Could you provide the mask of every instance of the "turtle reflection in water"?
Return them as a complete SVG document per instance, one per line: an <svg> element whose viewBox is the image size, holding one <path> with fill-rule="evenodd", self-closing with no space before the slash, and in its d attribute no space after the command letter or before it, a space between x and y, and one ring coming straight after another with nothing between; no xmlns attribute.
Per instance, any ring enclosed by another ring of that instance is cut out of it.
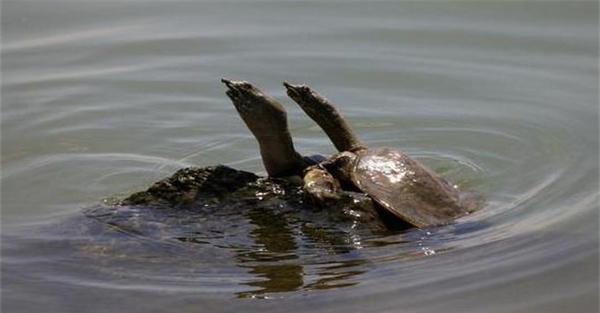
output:
<svg viewBox="0 0 600 313"><path fill-rule="evenodd" d="M254 296L272 292L289 291L301 288L315 289L332 288L353 285L352 277L361 273L362 259L350 259L346 264L336 259L336 266L324 268L323 278L307 282L303 281L304 250L314 246L328 251L325 255L345 254L361 246L361 239L387 232L391 229L420 228L446 224L478 208L481 202L478 197L460 191L430 170L397 149L385 148L367 148L356 136L332 104L305 85L284 84L288 94L325 132L340 153L328 158L318 156L306 157L296 152L288 129L286 113L282 105L248 82L223 80L229 96L239 114L257 140L268 177L260 177L255 174L222 166L180 169L172 176L157 182L145 191L135 193L123 200L117 208L99 208L88 210L87 215L124 231L140 235L174 238L182 242L195 243L234 248L238 266L251 268L250 272L267 279L247 284L262 290L238 293L240 297ZM237 236L229 221L237 220L241 215L255 227L250 232L250 237L261 249L235 248L231 243ZM222 234L221 241L205 236L211 230Z"/></svg>

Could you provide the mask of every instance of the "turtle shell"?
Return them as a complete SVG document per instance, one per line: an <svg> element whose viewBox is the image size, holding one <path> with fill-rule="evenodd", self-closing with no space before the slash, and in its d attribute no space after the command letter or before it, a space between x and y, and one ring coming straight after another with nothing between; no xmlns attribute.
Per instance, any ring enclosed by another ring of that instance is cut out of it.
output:
<svg viewBox="0 0 600 313"><path fill-rule="evenodd" d="M376 201L385 209L401 219L417 227L424 227L447 224L456 218L468 213L468 209L462 207L460 193L455 187L417 161L409 157L400 150L389 148L378 148L359 151L353 167L352 179L357 187Z"/></svg>

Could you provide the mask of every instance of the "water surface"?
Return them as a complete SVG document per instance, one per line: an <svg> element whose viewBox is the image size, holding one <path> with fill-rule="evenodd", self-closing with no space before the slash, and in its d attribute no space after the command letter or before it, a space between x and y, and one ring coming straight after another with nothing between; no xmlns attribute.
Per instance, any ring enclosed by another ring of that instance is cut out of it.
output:
<svg viewBox="0 0 600 313"><path fill-rule="evenodd" d="M348 312L592 312L598 311L598 3L591 1L402 1L398 2L292 1L8 1L2 3L2 307L7 312L257 312L266 310ZM218 78L248 79L285 103L297 149L306 154L335 152L323 133L285 96L281 81L306 82L336 103L361 137L372 146L397 146L464 188L475 190L488 198L486 208L449 226L381 235L357 231L337 232L335 227L307 225L284 219L278 210L222 211L183 217L162 212L120 212L131 229L122 229L83 214L104 199L126 196L186 166L224 164L249 171L264 173L254 140L237 115Z"/></svg>

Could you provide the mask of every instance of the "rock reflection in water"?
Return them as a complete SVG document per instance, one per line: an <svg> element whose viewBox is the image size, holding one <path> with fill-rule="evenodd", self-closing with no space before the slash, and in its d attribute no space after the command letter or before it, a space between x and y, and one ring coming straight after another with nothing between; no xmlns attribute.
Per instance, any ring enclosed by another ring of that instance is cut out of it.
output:
<svg viewBox="0 0 600 313"><path fill-rule="evenodd" d="M250 268L249 273L256 275L261 279L243 283L245 285L258 288L253 290L236 293L239 298L267 298L269 293L286 292L302 289L324 289L345 287L355 285L356 282L344 282L348 279L365 272L364 270L351 269L357 266L363 264L364 260L357 259L346 262L320 265L312 265L299 262L301 252L297 240L302 240L308 243L307 247L313 247L312 243L316 243L327 251L332 251L337 254L347 253L354 249L347 238L347 234L338 233L304 222L298 227L292 224L284 214L279 214L267 209L256 209L245 214L256 228L250 234L257 246L253 251L238 251L237 258L241 267ZM317 275L311 275L309 271L311 267L315 267ZM295 236L296 227L301 233L300 237Z"/></svg>
<svg viewBox="0 0 600 313"><path fill-rule="evenodd" d="M277 214L265 209L256 209L247 213L246 215L256 227L250 233L256 243L259 247L254 250L246 252L242 251L238 252L237 257L241 267L250 268L250 273L265 279L246 283L249 286L257 287L261 289L255 291L238 293L239 298L254 297L266 293L292 291L300 288L303 284L303 269L301 265L291 264L279 264L281 262L288 260L299 259L295 253L297 246L292 232L285 217L281 214ZM253 265L251 264L258 262L258 264Z"/></svg>
<svg viewBox="0 0 600 313"><path fill-rule="evenodd" d="M366 263L366 260L360 259L356 259L337 263L339 264L328 264L321 269L318 273L320 277L318 280L305 286L306 289L328 289L348 287L358 284L358 282L349 281L352 278L366 272L365 270L359 269L357 267Z"/></svg>
<svg viewBox="0 0 600 313"><path fill-rule="evenodd" d="M270 294L296 291L348 287L358 283L357 276L364 273L364 260L360 251L366 239L382 235L385 229L372 206L362 207L343 202L328 206L315 206L304 201L303 191L299 186L288 181L264 178L223 166L202 168L189 168L180 170L170 177L156 183L145 191L135 193L120 203L92 208L84 212L87 217L99 222L93 246L106 241L111 247L125 245L129 242L144 243L139 249L125 251L124 255L143 263L135 267L143 270L150 254L154 263L171 264L177 259L199 273L197 277L175 276L169 279L195 280L212 282L211 279L227 282L227 274L219 274L214 278L212 273L234 273L234 284L226 286L239 298L268 298ZM167 253L162 246L181 248L177 253ZM102 232L102 225L119 232ZM239 276L240 269L248 274ZM134 258L137 253L142 258Z"/></svg>

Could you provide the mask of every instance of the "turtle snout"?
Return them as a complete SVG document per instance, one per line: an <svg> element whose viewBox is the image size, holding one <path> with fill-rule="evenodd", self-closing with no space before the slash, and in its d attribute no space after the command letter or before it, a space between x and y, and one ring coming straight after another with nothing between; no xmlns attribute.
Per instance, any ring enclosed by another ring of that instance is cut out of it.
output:
<svg viewBox="0 0 600 313"><path fill-rule="evenodd" d="M229 88L232 88L233 84L233 81L230 80L225 78L222 78L221 81L223 83Z"/></svg>
<svg viewBox="0 0 600 313"><path fill-rule="evenodd" d="M287 89L287 93L291 98L295 98L299 97L299 94L297 90L296 86L295 86L291 84L286 81L284 81L283 84L286 89Z"/></svg>
<svg viewBox="0 0 600 313"><path fill-rule="evenodd" d="M230 96L243 97L247 97L245 98L256 96L262 96L262 93L250 83L246 81L238 80L240 81L225 79L227 78L222 78L221 81L223 83L227 86L228 90L227 89L226 94Z"/></svg>
<svg viewBox="0 0 600 313"><path fill-rule="evenodd" d="M295 85L284 81L283 84L287 90L287 95L296 100L297 99L301 99L307 95L309 93L310 89L307 85Z"/></svg>

